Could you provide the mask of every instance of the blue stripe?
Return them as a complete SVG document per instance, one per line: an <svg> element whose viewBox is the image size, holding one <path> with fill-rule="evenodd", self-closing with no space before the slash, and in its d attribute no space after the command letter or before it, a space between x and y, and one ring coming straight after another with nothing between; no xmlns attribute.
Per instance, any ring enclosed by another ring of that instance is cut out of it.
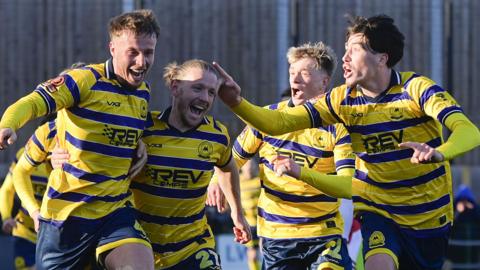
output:
<svg viewBox="0 0 480 270"><path fill-rule="evenodd" d="M421 96L419 102L420 108L421 106L422 111L424 111L424 105L430 97L437 93L441 92L445 92L445 90L439 86L437 85L433 85L424 91Z"/></svg>
<svg viewBox="0 0 480 270"><path fill-rule="evenodd" d="M343 137L338 140L335 145L340 145L348 143L351 143L351 139L349 135L347 135Z"/></svg>
<svg viewBox="0 0 480 270"><path fill-rule="evenodd" d="M33 182L46 183L48 182L48 177L44 177L32 175L30 177Z"/></svg>
<svg viewBox="0 0 480 270"><path fill-rule="evenodd" d="M245 159L249 159L253 157L256 153L257 152L252 153L248 153L248 152L244 150L238 141L235 141L233 146L233 150L241 157Z"/></svg>
<svg viewBox="0 0 480 270"><path fill-rule="evenodd" d="M354 168L355 166L355 160L353 159L343 159L335 162L335 165L337 169L343 168L345 167L349 167Z"/></svg>
<svg viewBox="0 0 480 270"><path fill-rule="evenodd" d="M302 106L304 106L309 114L311 122L311 127L318 127L322 126L322 121L319 113L314 106L314 105L309 102L307 102Z"/></svg>
<svg viewBox="0 0 480 270"><path fill-rule="evenodd" d="M56 125L55 120L51 120L53 121L49 121L48 124L49 130L52 131L55 129Z"/></svg>
<svg viewBox="0 0 480 270"><path fill-rule="evenodd" d="M47 139L51 139L55 137L57 133L57 132L56 128L55 130L51 130L47 136Z"/></svg>
<svg viewBox="0 0 480 270"><path fill-rule="evenodd" d="M411 81L415 78L419 77L419 75L415 74L414 74L408 79L407 80L404 84L403 87L406 89Z"/></svg>
<svg viewBox="0 0 480 270"><path fill-rule="evenodd" d="M76 202L86 202L88 203L96 201L111 202L118 202L130 196L132 192L128 191L125 193L119 195L113 196L101 196L89 195L73 192L68 192L62 193L55 190L51 187L49 187L48 194L48 198Z"/></svg>
<svg viewBox="0 0 480 270"><path fill-rule="evenodd" d="M330 112L334 117L337 121L339 123L345 124L344 123L337 114L334 110L331 101L331 92L333 91L329 91L325 96L326 103L328 108Z"/></svg>
<svg viewBox="0 0 480 270"><path fill-rule="evenodd" d="M414 205L394 205L378 204L374 202L365 199L358 196L352 196L353 202L359 202L385 211L392 214L404 215L408 215L419 214L438 209L450 203L450 195L446 194L438 199L430 202Z"/></svg>
<svg viewBox="0 0 480 270"><path fill-rule="evenodd" d="M43 98L47 105L47 115L51 113L56 111L56 103L55 101L43 88L39 87L35 89L34 92L36 92Z"/></svg>
<svg viewBox="0 0 480 270"><path fill-rule="evenodd" d="M223 145L228 146L228 140L226 135L222 134L217 134L205 132L197 130L190 131L186 132L181 132L175 129L171 129L153 130L149 129L144 131L143 137L154 136L169 136L179 138L183 138L203 140L219 143Z"/></svg>
<svg viewBox="0 0 480 270"><path fill-rule="evenodd" d="M36 136L35 132L31 137L31 139L35 144L36 145L39 147L42 152L45 152L44 146L43 145L38 139Z"/></svg>
<svg viewBox="0 0 480 270"><path fill-rule="evenodd" d="M447 224L441 227L429 229L418 230L409 228L401 227L400 228L401 231L408 235L412 237L421 238L426 238L442 236L448 235L449 232L452 226L451 223L447 223Z"/></svg>
<svg viewBox="0 0 480 270"><path fill-rule="evenodd" d="M399 121L395 121L385 122L367 125L360 125L346 126L346 127L350 133L359 133L363 135L367 135L377 133L390 131L395 130L399 130L414 126L425 123L433 119L425 115L425 117L416 118Z"/></svg>
<svg viewBox="0 0 480 270"><path fill-rule="evenodd" d="M96 80L98 80L102 77L94 68L90 67L84 67L80 69L90 70L93 74L94 75Z"/></svg>
<svg viewBox="0 0 480 270"><path fill-rule="evenodd" d="M72 113L79 117L98 122L106 124L111 124L121 126L129 127L141 130L143 130L147 121L130 117L111 114L100 112L95 111L84 108L77 107L73 107L68 109Z"/></svg>
<svg viewBox="0 0 480 270"><path fill-rule="evenodd" d="M198 213L190 216L184 217L167 217L155 215L150 215L152 214L141 212L139 209L137 212L138 219L142 221L152 223L164 225L174 225L191 224L198 220L200 220L205 217L205 207Z"/></svg>
<svg viewBox="0 0 480 270"><path fill-rule="evenodd" d="M284 201L294 202L298 203L303 202L338 202L337 198L334 198L324 194L322 194L311 196L304 196L285 193L268 188L270 187L265 186L263 180L261 183L262 188L264 188L265 192L269 194L273 195L279 198Z"/></svg>
<svg viewBox="0 0 480 270"><path fill-rule="evenodd" d="M153 251L158 253L175 252L180 250L184 248L194 242L200 241L204 238L211 237L210 232L206 230L200 235L198 235L189 239L182 241L174 243L163 244L152 243L152 247Z"/></svg>
<svg viewBox="0 0 480 270"><path fill-rule="evenodd" d="M336 216L336 212L318 217L311 218L305 217L289 217L281 215L274 214L268 213L263 209L259 207L258 208L258 215L268 221L273 222L287 224L303 224L320 222L334 217Z"/></svg>
<svg viewBox="0 0 480 270"><path fill-rule="evenodd" d="M106 145L98 143L85 141L74 137L70 133L66 132L65 136L67 141L71 144L77 148L81 150L97 153L114 157L127 158L132 158L136 150L135 149L116 147L117 146Z"/></svg>
<svg viewBox="0 0 480 270"><path fill-rule="evenodd" d="M85 171L75 167L69 163L65 163L64 162L62 170L74 176L75 178L92 182L99 183L112 180L112 181L116 181L127 180L127 176L126 174L114 177L99 174L91 173Z"/></svg>
<svg viewBox="0 0 480 270"><path fill-rule="evenodd" d="M77 84L73 78L70 75L66 74L64 76L65 80L65 84L69 90L74 100L74 106L78 105L80 102L80 92Z"/></svg>
<svg viewBox="0 0 480 270"><path fill-rule="evenodd" d="M116 85L111 84L107 82L101 81L97 81L91 88L91 90L96 91L100 91L113 93L121 95L132 96L146 100L148 102L150 99L150 95L149 91L145 90L140 90L138 89L134 90L126 89Z"/></svg>
<svg viewBox="0 0 480 270"><path fill-rule="evenodd" d="M205 195L208 187L204 187L196 189L177 189L160 187L132 181L130 187L133 189L137 189L145 193L161 197L181 199L192 199L200 197Z"/></svg>
<svg viewBox="0 0 480 270"><path fill-rule="evenodd" d="M271 110L276 110L277 109L279 104L277 103L273 104L272 104L267 107Z"/></svg>
<svg viewBox="0 0 480 270"><path fill-rule="evenodd" d="M314 148L306 145L300 144L296 142L285 140L278 139L274 137L265 136L264 141L268 143L274 147L291 150L294 151L303 153L310 156L321 158L326 158L333 157L333 151L322 151L324 150Z"/></svg>
<svg viewBox="0 0 480 270"><path fill-rule="evenodd" d="M270 163L266 158L262 157L260 157L259 162L259 164L263 164L264 166L268 168L272 171L274 171L273 164Z"/></svg>
<svg viewBox="0 0 480 270"><path fill-rule="evenodd" d="M446 171L443 165L430 172L420 176L408 179L400 180L393 182L386 183L378 182L368 176L368 174L356 169L354 177L362 181L383 189L390 189L406 187L411 187L424 184L436 179L441 176L445 175Z"/></svg>
<svg viewBox="0 0 480 270"><path fill-rule="evenodd" d="M402 93L388 94L387 94L377 101L369 101L364 97L363 96L357 97L348 97L344 99L341 103L341 105L354 106L364 105L369 104L374 104L389 103L400 100L410 100L412 99L410 95L406 92L400 92Z"/></svg>
<svg viewBox="0 0 480 270"><path fill-rule="evenodd" d="M263 135L257 130L253 128L251 128L251 130L255 137L261 140L263 140Z"/></svg>
<svg viewBox="0 0 480 270"><path fill-rule="evenodd" d="M184 158L180 158L163 156L148 155L147 164L161 166L169 167L173 167L198 170L209 171L213 170L215 164L209 161L204 161Z"/></svg>
<svg viewBox="0 0 480 270"><path fill-rule="evenodd" d="M404 159L410 159L414 153L414 149L400 149L402 150L397 150L384 153L373 154L361 153L355 153L359 158L368 163L381 163L385 162L398 161ZM442 142L440 136L425 143L429 146L435 148L441 145Z"/></svg>
<svg viewBox="0 0 480 270"><path fill-rule="evenodd" d="M446 117L453 113L458 113L456 112L463 113L463 111L460 107L456 106L452 106L447 108L446 108L441 111L437 116L438 121L439 121L443 124L445 124L445 121Z"/></svg>
<svg viewBox="0 0 480 270"><path fill-rule="evenodd" d="M25 152L24 155L27 160L31 165L35 166L39 166L42 162L38 162L36 161L28 155L29 154Z"/></svg>

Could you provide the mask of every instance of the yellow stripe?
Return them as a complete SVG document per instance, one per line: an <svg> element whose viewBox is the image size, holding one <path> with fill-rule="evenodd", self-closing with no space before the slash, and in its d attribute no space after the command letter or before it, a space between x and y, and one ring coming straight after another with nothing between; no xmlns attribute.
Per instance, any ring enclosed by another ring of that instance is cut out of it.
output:
<svg viewBox="0 0 480 270"><path fill-rule="evenodd" d="M368 258L376 254L386 254L390 256L393 260L396 266L396 269L399 269L399 264L397 256L390 250L386 248L377 248L370 250L365 256L365 260L366 262Z"/></svg>
<svg viewBox="0 0 480 270"><path fill-rule="evenodd" d="M139 238L127 238L112 242L111 242L107 244L100 246L96 248L96 255L97 261L99 256L99 255L105 252L116 248L123 245L128 244L135 243L142 244L151 249L151 244L147 241L143 239Z"/></svg>

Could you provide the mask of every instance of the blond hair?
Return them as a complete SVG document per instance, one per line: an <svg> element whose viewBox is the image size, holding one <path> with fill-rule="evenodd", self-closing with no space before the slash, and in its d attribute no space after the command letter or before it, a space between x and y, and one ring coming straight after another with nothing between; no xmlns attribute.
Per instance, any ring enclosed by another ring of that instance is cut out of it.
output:
<svg viewBox="0 0 480 270"><path fill-rule="evenodd" d="M191 59L179 64L175 62L169 63L164 69L163 78L167 87L170 87L173 81L182 79L190 68L198 68L204 71L212 72L218 78L220 78L215 68L209 63L205 61L197 59Z"/></svg>
<svg viewBox="0 0 480 270"><path fill-rule="evenodd" d="M137 35L155 35L156 38L158 38L160 31L157 21L154 14L152 10L145 9L141 9L126 13L120 15L112 18L109 23L109 31L110 39L121 34L121 32L125 30L129 30L133 32Z"/></svg>
<svg viewBox="0 0 480 270"><path fill-rule="evenodd" d="M306 43L297 47L290 47L287 53L287 57L289 64L291 64L303 58L313 58L316 62L316 68L325 70L329 76L332 76L337 66L337 57L332 48L326 45L322 42L313 43Z"/></svg>

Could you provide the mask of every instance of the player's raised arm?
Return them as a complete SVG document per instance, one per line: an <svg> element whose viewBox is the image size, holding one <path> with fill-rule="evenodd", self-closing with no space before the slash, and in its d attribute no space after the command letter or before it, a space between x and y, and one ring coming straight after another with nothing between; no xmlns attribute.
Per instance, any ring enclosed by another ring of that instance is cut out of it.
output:
<svg viewBox="0 0 480 270"><path fill-rule="evenodd" d="M240 96L241 89L233 79L218 63L213 63L214 66L223 78L223 83L220 88L218 95L223 102L231 108L234 113L238 116L246 123L261 131L271 135L277 135L312 127L314 124L305 106L299 106L280 112L260 107L250 103Z"/></svg>

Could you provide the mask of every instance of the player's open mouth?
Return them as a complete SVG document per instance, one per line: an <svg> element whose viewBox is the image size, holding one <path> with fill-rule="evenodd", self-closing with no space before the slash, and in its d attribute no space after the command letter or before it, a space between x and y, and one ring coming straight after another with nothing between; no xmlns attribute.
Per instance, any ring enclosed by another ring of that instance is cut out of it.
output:
<svg viewBox="0 0 480 270"><path fill-rule="evenodd" d="M136 70L130 69L131 74L133 75L135 79L142 79L146 71L147 70Z"/></svg>
<svg viewBox="0 0 480 270"><path fill-rule="evenodd" d="M196 105L191 105L190 107L190 111L194 114L198 115L202 115L207 109L207 107L206 106Z"/></svg>
<svg viewBox="0 0 480 270"><path fill-rule="evenodd" d="M300 89L296 88L291 88L292 90L292 96L296 96L301 94L302 92Z"/></svg>
<svg viewBox="0 0 480 270"><path fill-rule="evenodd" d="M343 64L344 76L345 78L349 77L352 72L352 70L348 67L344 65Z"/></svg>

